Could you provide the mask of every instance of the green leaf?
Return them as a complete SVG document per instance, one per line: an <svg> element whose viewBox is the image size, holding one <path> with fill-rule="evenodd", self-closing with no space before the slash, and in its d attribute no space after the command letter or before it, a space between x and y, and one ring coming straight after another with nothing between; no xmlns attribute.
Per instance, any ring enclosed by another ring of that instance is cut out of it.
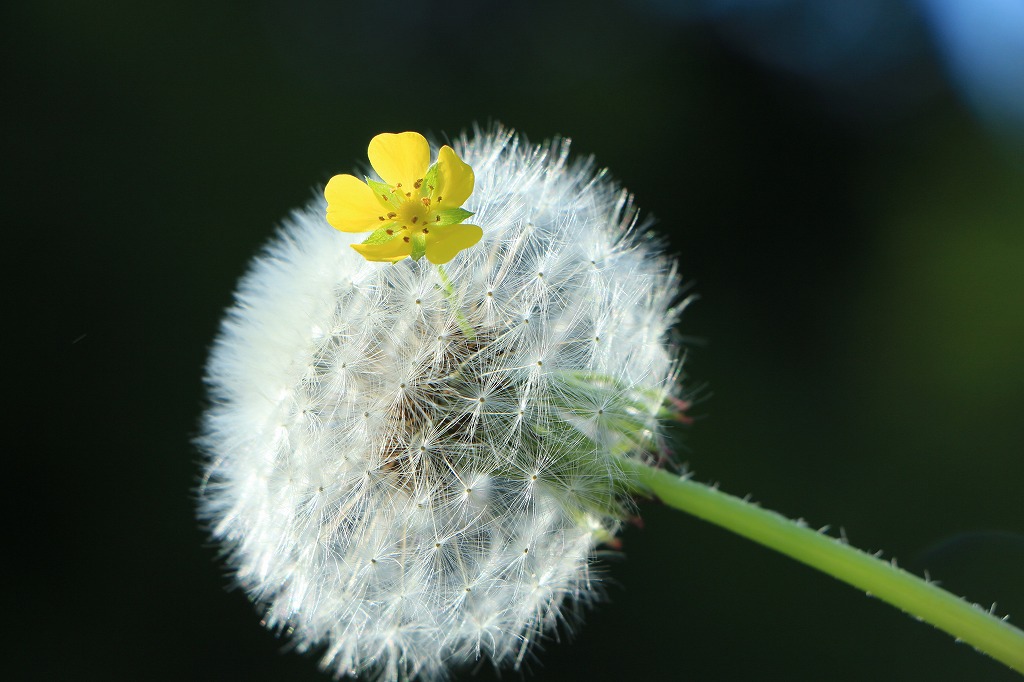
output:
<svg viewBox="0 0 1024 682"><path fill-rule="evenodd" d="M376 195L379 198L383 199L394 208L398 208L402 202L402 198L393 191L391 187L385 183L376 181L366 178L367 184Z"/></svg>
<svg viewBox="0 0 1024 682"><path fill-rule="evenodd" d="M435 212L441 219L436 224L440 226L458 224L475 214L462 208L451 208Z"/></svg>
<svg viewBox="0 0 1024 682"><path fill-rule="evenodd" d="M397 231L394 228L395 223L389 223L384 226L379 228L369 235L362 243L365 244L380 244L389 242L398 237ZM390 229L393 231L391 235L386 232Z"/></svg>
<svg viewBox="0 0 1024 682"><path fill-rule="evenodd" d="M412 235L411 240L412 250L410 256L415 262L425 255L426 244L426 240L423 233Z"/></svg>
<svg viewBox="0 0 1024 682"><path fill-rule="evenodd" d="M437 187L439 183L438 168L438 164L434 162L428 169L424 177L424 186L422 194L425 196L430 196Z"/></svg>

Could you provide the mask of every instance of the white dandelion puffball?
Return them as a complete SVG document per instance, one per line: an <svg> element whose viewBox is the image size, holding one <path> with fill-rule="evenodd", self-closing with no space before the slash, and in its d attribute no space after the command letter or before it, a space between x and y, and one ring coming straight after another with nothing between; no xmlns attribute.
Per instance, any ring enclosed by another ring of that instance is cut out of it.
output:
<svg viewBox="0 0 1024 682"><path fill-rule="evenodd" d="M213 349L206 376L211 398L199 442L207 460L199 513L221 544L238 584L264 610L267 627L287 632L298 650L317 650L328 673L384 680L437 679L480 657L519 666L531 643L556 626L570 604L595 598L594 550L612 538L631 507L619 462L623 456L649 460L659 449L667 405L678 398L678 351L668 338L681 306L675 266L637 224L629 197L589 160L570 162L567 141L531 146L500 128L455 143L455 152L475 173L475 187L464 206L484 235L442 267L408 257L393 264L370 262L350 247L364 237L339 231L327 224L323 200L295 212L243 278Z"/></svg>

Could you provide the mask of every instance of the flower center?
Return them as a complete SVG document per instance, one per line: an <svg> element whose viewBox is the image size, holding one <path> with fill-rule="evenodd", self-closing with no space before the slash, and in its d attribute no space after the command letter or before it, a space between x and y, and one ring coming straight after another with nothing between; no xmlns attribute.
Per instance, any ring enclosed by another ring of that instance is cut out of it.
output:
<svg viewBox="0 0 1024 682"><path fill-rule="evenodd" d="M419 197L415 197L406 200L398 207L395 219L401 229L409 229L414 233L427 226L428 220L428 208Z"/></svg>

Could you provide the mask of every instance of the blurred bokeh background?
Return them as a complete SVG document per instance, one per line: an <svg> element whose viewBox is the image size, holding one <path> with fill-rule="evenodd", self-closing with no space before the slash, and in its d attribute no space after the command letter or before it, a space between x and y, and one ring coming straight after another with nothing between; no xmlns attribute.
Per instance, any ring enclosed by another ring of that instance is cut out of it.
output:
<svg viewBox="0 0 1024 682"><path fill-rule="evenodd" d="M193 515L199 456L191 444L204 400L201 377L206 351L245 265L290 209L308 201L325 180L364 161L366 144L375 133L408 129L453 136L477 122L501 121L537 141L563 134L633 191L645 215L656 218L698 300L683 320L696 423L680 436L679 455L698 477L817 526L843 527L853 544L885 554L1024 624L1024 6L1014 0L596 0L586 3L386 3L330 1L84 3L39 0L9 4L2 10L4 195L9 308L6 458L8 667L18 679L319 680L314 660L287 653L229 581ZM678 513L647 504L644 527L627 530L622 554L607 560L609 600L529 664L529 679L1013 680L1019 678L952 639L827 577ZM487 664L471 679L496 679Z"/></svg>

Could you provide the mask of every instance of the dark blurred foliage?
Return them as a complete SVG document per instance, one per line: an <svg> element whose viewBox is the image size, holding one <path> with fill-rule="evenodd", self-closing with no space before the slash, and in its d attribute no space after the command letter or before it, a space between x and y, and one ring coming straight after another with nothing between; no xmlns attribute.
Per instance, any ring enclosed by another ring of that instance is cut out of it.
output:
<svg viewBox="0 0 1024 682"><path fill-rule="evenodd" d="M586 3L347 3L324 0L268 1L250 6L199 2L81 3L38 0L2 9L4 203L8 250L8 431L8 664L14 679L319 680L314 660L285 653L242 594L235 592L193 516L199 457L190 443L204 402L201 373L208 345L245 264L291 208L307 202L320 182L365 160L365 145L376 132L407 129L452 136L476 122L502 121L538 141L556 134L571 136L577 154L593 154L634 192L645 215L655 217L699 299L683 320L691 385L704 387L678 452L698 477L815 525L842 526L854 545L884 552L968 598L1024 621L1024 160L1012 127L992 127L957 52L934 31L937 2L863 4L871 22L806 11L808 3L694 3L678 13L671 2L603 0ZM587 614L584 626L539 651L530 679L1019 680L962 644L834 580L679 513L647 503L642 527L625 532L623 553L606 561L608 602ZM846 50L838 57L816 51L831 44ZM827 27L861 30L856 41ZM495 679L485 664L474 679Z"/></svg>

